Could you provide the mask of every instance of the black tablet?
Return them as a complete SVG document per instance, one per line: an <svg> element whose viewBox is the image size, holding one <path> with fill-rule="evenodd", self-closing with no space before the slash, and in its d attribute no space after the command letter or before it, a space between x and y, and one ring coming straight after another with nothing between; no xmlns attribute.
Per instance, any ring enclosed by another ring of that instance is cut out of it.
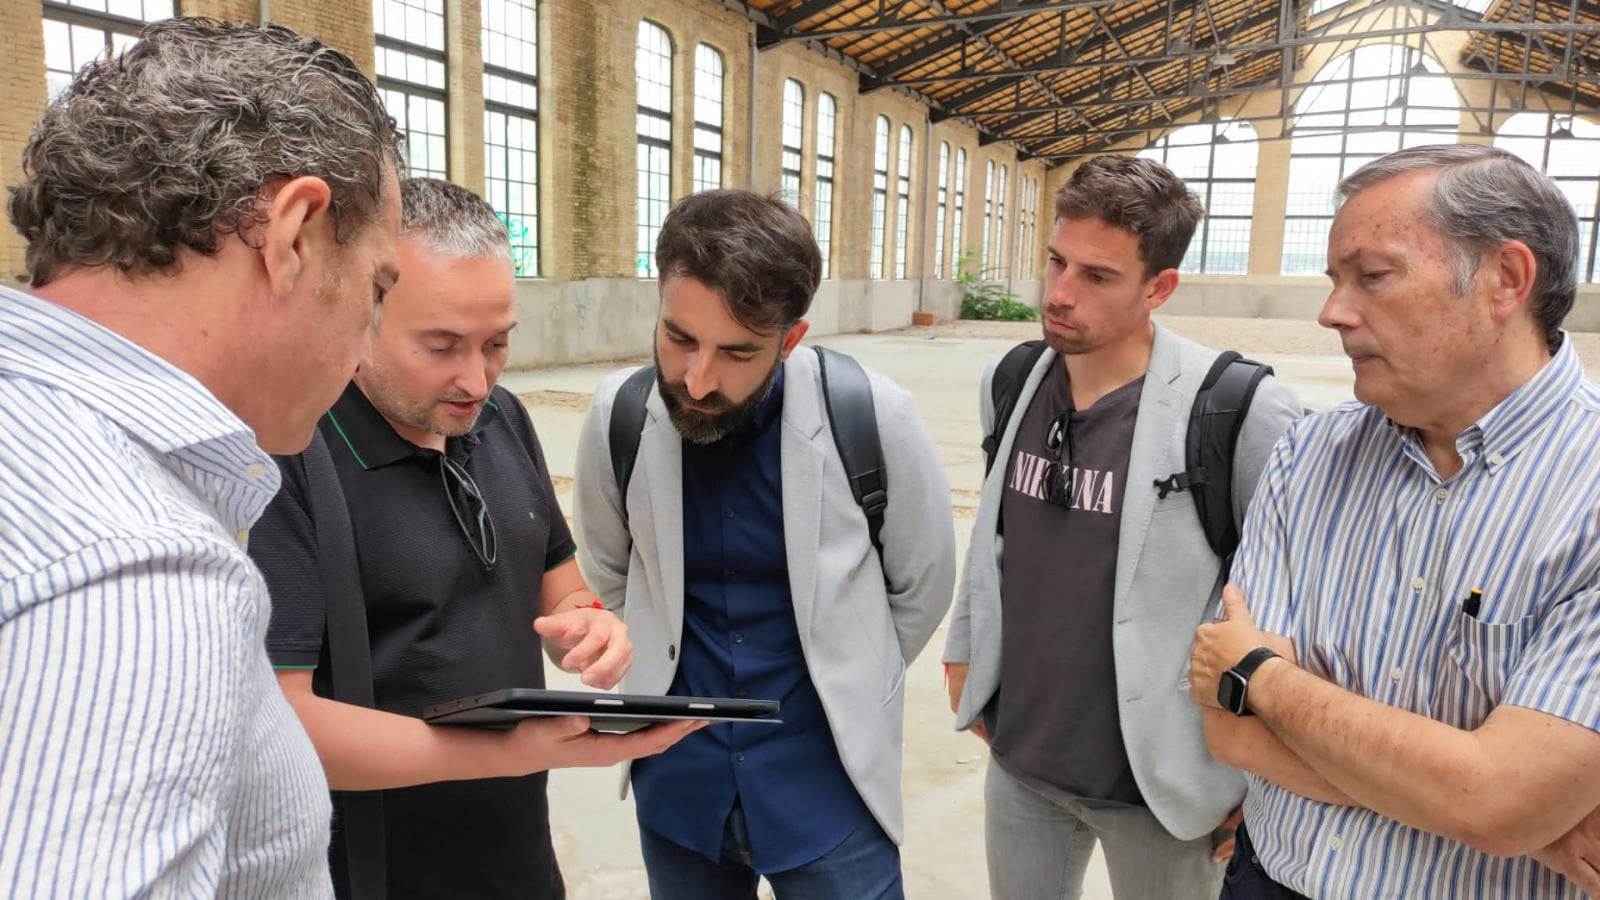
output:
<svg viewBox="0 0 1600 900"><path fill-rule="evenodd" d="M661 696L511 688L434 705L423 710L423 717L429 724L509 728L522 719L537 716L588 716L595 730L617 732L633 731L655 722L687 719L720 722L780 724L778 701L682 696Z"/></svg>

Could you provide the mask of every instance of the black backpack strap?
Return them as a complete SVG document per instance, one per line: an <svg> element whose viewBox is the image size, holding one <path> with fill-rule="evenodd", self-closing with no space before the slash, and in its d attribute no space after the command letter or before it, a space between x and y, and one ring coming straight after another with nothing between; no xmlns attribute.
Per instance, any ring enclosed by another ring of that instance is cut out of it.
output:
<svg viewBox="0 0 1600 900"><path fill-rule="evenodd" d="M1239 527L1233 514L1232 495L1233 458L1240 430L1260 381L1273 371L1270 367L1244 358L1233 350L1220 354L1206 375L1192 405L1185 445L1185 471L1154 482L1161 498L1175 491L1189 491L1194 499L1198 516L1213 552L1226 561L1230 560L1239 540Z"/></svg>
<svg viewBox="0 0 1600 900"><path fill-rule="evenodd" d="M881 534L887 502L887 480L870 381L859 363L850 356L820 346L815 347L829 422L853 496L866 515L871 543L882 558Z"/></svg>
<svg viewBox="0 0 1600 900"><path fill-rule="evenodd" d="M369 638L358 561L348 509L328 447L319 429L303 456L306 471L308 501L317 536L319 570L325 599L326 635L333 700L369 708L375 705ZM386 896L386 840L381 791L333 792L346 854L343 866L351 900L383 900Z"/></svg>
<svg viewBox="0 0 1600 900"><path fill-rule="evenodd" d="M991 383L991 395L994 414L991 428L982 443L985 460L985 476L992 469L999 446L1024 384L1046 347L1042 339L1020 343L1007 352L995 369Z"/></svg>
<svg viewBox="0 0 1600 900"><path fill-rule="evenodd" d="M650 391L656 380L656 368L652 365L645 365L629 376L619 388L613 400L608 431L608 443L614 474L619 491L619 504L626 525L627 509L627 492L638 451L646 415L646 404Z"/></svg>

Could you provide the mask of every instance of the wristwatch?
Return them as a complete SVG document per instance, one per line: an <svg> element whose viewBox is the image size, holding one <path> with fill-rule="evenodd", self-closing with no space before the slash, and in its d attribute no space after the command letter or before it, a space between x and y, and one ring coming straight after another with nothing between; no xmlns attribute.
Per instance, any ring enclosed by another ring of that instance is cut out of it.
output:
<svg viewBox="0 0 1600 900"><path fill-rule="evenodd" d="M1267 647L1258 647L1250 652L1233 667L1223 672L1219 678L1217 697L1221 707L1237 716L1247 716L1255 714L1249 709L1247 702L1249 679L1256 669L1268 659L1280 657L1277 653Z"/></svg>

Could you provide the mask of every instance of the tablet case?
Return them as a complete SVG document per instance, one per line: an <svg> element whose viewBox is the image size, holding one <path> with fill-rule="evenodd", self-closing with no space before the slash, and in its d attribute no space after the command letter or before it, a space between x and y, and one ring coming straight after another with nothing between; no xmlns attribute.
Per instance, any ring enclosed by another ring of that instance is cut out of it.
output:
<svg viewBox="0 0 1600 900"><path fill-rule="evenodd" d="M536 716L589 716L593 729L618 732L632 731L655 722L687 719L720 722L780 724L778 701L682 696L661 696L515 688L499 690L430 706L423 710L423 719L434 725L460 725L508 729L523 719Z"/></svg>

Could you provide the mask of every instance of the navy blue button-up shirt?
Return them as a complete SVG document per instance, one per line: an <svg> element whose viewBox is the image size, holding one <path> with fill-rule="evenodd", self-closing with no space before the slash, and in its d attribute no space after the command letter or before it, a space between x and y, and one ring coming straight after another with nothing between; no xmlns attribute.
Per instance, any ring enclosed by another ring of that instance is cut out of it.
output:
<svg viewBox="0 0 1600 900"><path fill-rule="evenodd" d="M711 445L683 444L685 605L681 660L670 693L677 695L749 697L780 700L783 725L717 724L698 731L663 754L635 762L632 772L640 826L715 861L720 858L725 823L737 799L744 809L754 869L762 873L781 872L816 860L872 819L843 768L802 652L790 591L783 530L780 449L783 382L781 372L771 394L741 428Z"/></svg>

